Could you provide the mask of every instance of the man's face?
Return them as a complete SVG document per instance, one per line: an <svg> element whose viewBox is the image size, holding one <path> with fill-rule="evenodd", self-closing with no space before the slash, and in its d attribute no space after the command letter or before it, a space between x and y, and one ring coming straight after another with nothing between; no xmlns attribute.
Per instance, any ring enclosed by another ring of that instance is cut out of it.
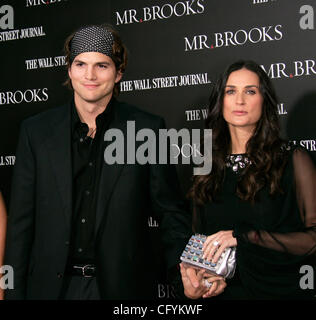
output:
<svg viewBox="0 0 316 320"><path fill-rule="evenodd" d="M107 104L111 98L113 93L114 85L121 80L122 76L121 72L118 72L112 59L104 54L97 52L86 52L80 54L76 57L68 70L68 73L71 80L74 91L76 103L101 104Z"/></svg>

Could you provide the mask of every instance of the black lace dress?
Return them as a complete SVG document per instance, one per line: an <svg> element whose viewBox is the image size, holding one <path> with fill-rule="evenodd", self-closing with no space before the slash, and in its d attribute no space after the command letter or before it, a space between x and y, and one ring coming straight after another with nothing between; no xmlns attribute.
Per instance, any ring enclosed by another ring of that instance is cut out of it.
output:
<svg viewBox="0 0 316 320"><path fill-rule="evenodd" d="M309 265L316 272L315 260L316 250L316 173L314 165L307 152L301 149L284 150L284 156L289 157L282 179L282 185L283 193L272 197L266 187L259 192L259 200L253 204L239 199L236 194L236 185L243 168L248 165L252 165L245 155L232 155L227 158L227 166L223 188L218 201L209 203L202 207L198 207L197 211L200 222L199 232L208 235L224 230L233 230L237 236L237 269L234 278L227 281L227 286L224 292L214 299L302 299L314 297L315 293L313 289L302 289L302 266Z"/></svg>

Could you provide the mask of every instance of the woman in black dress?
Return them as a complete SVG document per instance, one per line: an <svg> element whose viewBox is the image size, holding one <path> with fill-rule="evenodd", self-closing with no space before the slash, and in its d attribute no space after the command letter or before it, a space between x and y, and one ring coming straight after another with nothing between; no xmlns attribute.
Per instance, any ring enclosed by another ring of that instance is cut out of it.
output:
<svg viewBox="0 0 316 320"><path fill-rule="evenodd" d="M259 65L250 61L240 61L229 66L217 83L210 98L210 104L206 127L212 129L213 143L213 160L211 174L203 176L196 176L189 194L194 204L194 226L196 232L208 235L203 250L205 257L215 262L226 247L237 247L237 267L234 277L230 279L211 278L207 279L203 271L198 272L181 264L181 272L185 295L190 298L210 297L214 296L218 299L296 299L312 297L315 293L310 289L305 289L302 271L306 265L315 269L316 239L316 172L313 162L306 151L280 139L277 108L277 99L269 78ZM205 287L205 280L212 283L210 288Z"/></svg>

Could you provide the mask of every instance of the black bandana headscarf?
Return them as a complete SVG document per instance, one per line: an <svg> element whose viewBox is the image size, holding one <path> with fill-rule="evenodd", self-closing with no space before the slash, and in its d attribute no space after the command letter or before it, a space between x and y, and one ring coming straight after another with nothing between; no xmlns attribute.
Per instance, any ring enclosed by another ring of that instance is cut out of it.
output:
<svg viewBox="0 0 316 320"><path fill-rule="evenodd" d="M113 54L112 46L114 41L113 35L110 31L103 27L99 26L87 26L89 27L84 27L77 31L74 36L71 42L71 47L70 58L72 62L77 55L86 52L99 52L104 54L112 58Z"/></svg>

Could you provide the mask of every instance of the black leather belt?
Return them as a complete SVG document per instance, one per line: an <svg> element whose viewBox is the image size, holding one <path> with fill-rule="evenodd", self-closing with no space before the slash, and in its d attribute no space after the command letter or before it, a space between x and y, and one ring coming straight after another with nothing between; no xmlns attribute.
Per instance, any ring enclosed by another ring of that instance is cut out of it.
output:
<svg viewBox="0 0 316 320"><path fill-rule="evenodd" d="M80 264L76 265L70 265L67 269L67 273L71 275L73 275L85 277L91 277L95 276L96 272L96 266L92 264Z"/></svg>

